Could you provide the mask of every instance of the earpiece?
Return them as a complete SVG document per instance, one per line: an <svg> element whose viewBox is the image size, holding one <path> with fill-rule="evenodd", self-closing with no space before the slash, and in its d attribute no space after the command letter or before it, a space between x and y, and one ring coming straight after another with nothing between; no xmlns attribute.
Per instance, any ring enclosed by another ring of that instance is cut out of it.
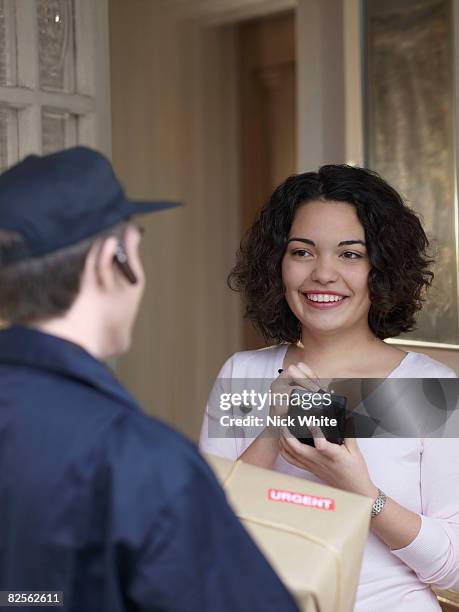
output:
<svg viewBox="0 0 459 612"><path fill-rule="evenodd" d="M138 280L130 265L123 245L121 241L119 241L117 247L114 257L114 262L117 266L131 284L136 284Z"/></svg>

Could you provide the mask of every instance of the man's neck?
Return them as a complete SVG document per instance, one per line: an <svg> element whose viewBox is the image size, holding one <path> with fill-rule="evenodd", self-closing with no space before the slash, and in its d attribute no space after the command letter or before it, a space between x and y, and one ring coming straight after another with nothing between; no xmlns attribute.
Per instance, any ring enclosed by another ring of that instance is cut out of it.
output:
<svg viewBox="0 0 459 612"><path fill-rule="evenodd" d="M80 346L90 354L97 359L102 360L106 359L107 355L105 355L99 340L99 334L90 327L93 327L86 322L83 324L67 314L63 317L51 319L44 321L30 323L31 327L43 332L71 342Z"/></svg>

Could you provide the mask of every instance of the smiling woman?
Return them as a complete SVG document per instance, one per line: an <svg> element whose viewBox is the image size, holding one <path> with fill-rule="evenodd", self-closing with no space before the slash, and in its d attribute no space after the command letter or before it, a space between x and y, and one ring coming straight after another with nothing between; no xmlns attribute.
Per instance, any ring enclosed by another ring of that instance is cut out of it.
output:
<svg viewBox="0 0 459 612"><path fill-rule="evenodd" d="M415 314L422 308L426 289L431 283L434 274L428 269L433 261L428 250L429 242L415 212L405 205L399 194L373 171L342 165L326 165L318 171L291 176L276 189L242 242L236 265L228 280L232 288L242 293L247 305L246 314L267 340L296 342L302 337L298 320L285 300L282 267L287 241L295 237L306 239L306 243L296 244L298 256L317 258L324 237L328 245L333 231L341 260L365 258L368 267L368 289L372 304L368 313L368 326L379 339L394 337L415 327ZM316 245L311 245L312 234L304 235L304 217L313 215L311 203L314 207L313 230L320 232ZM353 244L357 238L367 245ZM323 264L323 256L318 263Z"/></svg>
<svg viewBox="0 0 459 612"><path fill-rule="evenodd" d="M327 165L316 171L290 177L276 189L241 244L236 265L229 278L229 285L245 297L246 314L267 339L278 344L263 350L236 353L224 364L214 389L242 380L265 379L273 392L291 392L295 385L311 391L326 387L325 380L352 378L455 378L455 372L424 354L403 351L383 340L413 329L432 279L429 241L416 214L403 201L399 194L373 171L342 165ZM242 427L230 437L212 437L215 414L211 393L201 435L202 450L319 482L372 498L373 504L371 528L361 572L355 612L389 609L398 612L440 610L430 586L459 589L459 495L452 483L459 480L459 448L454 439L404 438L357 439L345 437L344 444L335 444L313 432L314 444L309 447L268 422L256 438ZM287 407L269 406L269 416L284 416Z"/></svg>
<svg viewBox="0 0 459 612"><path fill-rule="evenodd" d="M301 325L309 330L319 329L323 332L338 329L342 331L357 326L368 328L367 315L371 306L368 287L369 261L366 251L364 231L353 206L346 203L316 200L300 207L296 214L288 237L287 246L282 262L282 277L285 289L286 303ZM344 235L353 238L341 240ZM305 237L313 235L315 240ZM327 312L327 316L316 311Z"/></svg>

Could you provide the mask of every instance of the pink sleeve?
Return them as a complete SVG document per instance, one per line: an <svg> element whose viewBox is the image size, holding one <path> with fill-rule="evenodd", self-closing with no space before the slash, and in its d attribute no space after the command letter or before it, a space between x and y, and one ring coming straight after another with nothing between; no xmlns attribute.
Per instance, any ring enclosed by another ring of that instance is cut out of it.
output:
<svg viewBox="0 0 459 612"><path fill-rule="evenodd" d="M435 438L424 440L421 462L420 481L422 509L422 524L418 536L406 547L392 552L415 572L421 581L443 589L459 590L459 440L455 438Z"/></svg>

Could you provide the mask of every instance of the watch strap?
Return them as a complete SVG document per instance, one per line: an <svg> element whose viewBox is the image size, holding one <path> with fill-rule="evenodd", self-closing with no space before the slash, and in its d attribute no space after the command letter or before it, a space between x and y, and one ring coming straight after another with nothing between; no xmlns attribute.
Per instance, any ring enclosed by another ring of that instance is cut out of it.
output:
<svg viewBox="0 0 459 612"><path fill-rule="evenodd" d="M378 494L373 504L371 512L371 517L373 518L380 514L386 504L387 498L386 494L378 488Z"/></svg>

